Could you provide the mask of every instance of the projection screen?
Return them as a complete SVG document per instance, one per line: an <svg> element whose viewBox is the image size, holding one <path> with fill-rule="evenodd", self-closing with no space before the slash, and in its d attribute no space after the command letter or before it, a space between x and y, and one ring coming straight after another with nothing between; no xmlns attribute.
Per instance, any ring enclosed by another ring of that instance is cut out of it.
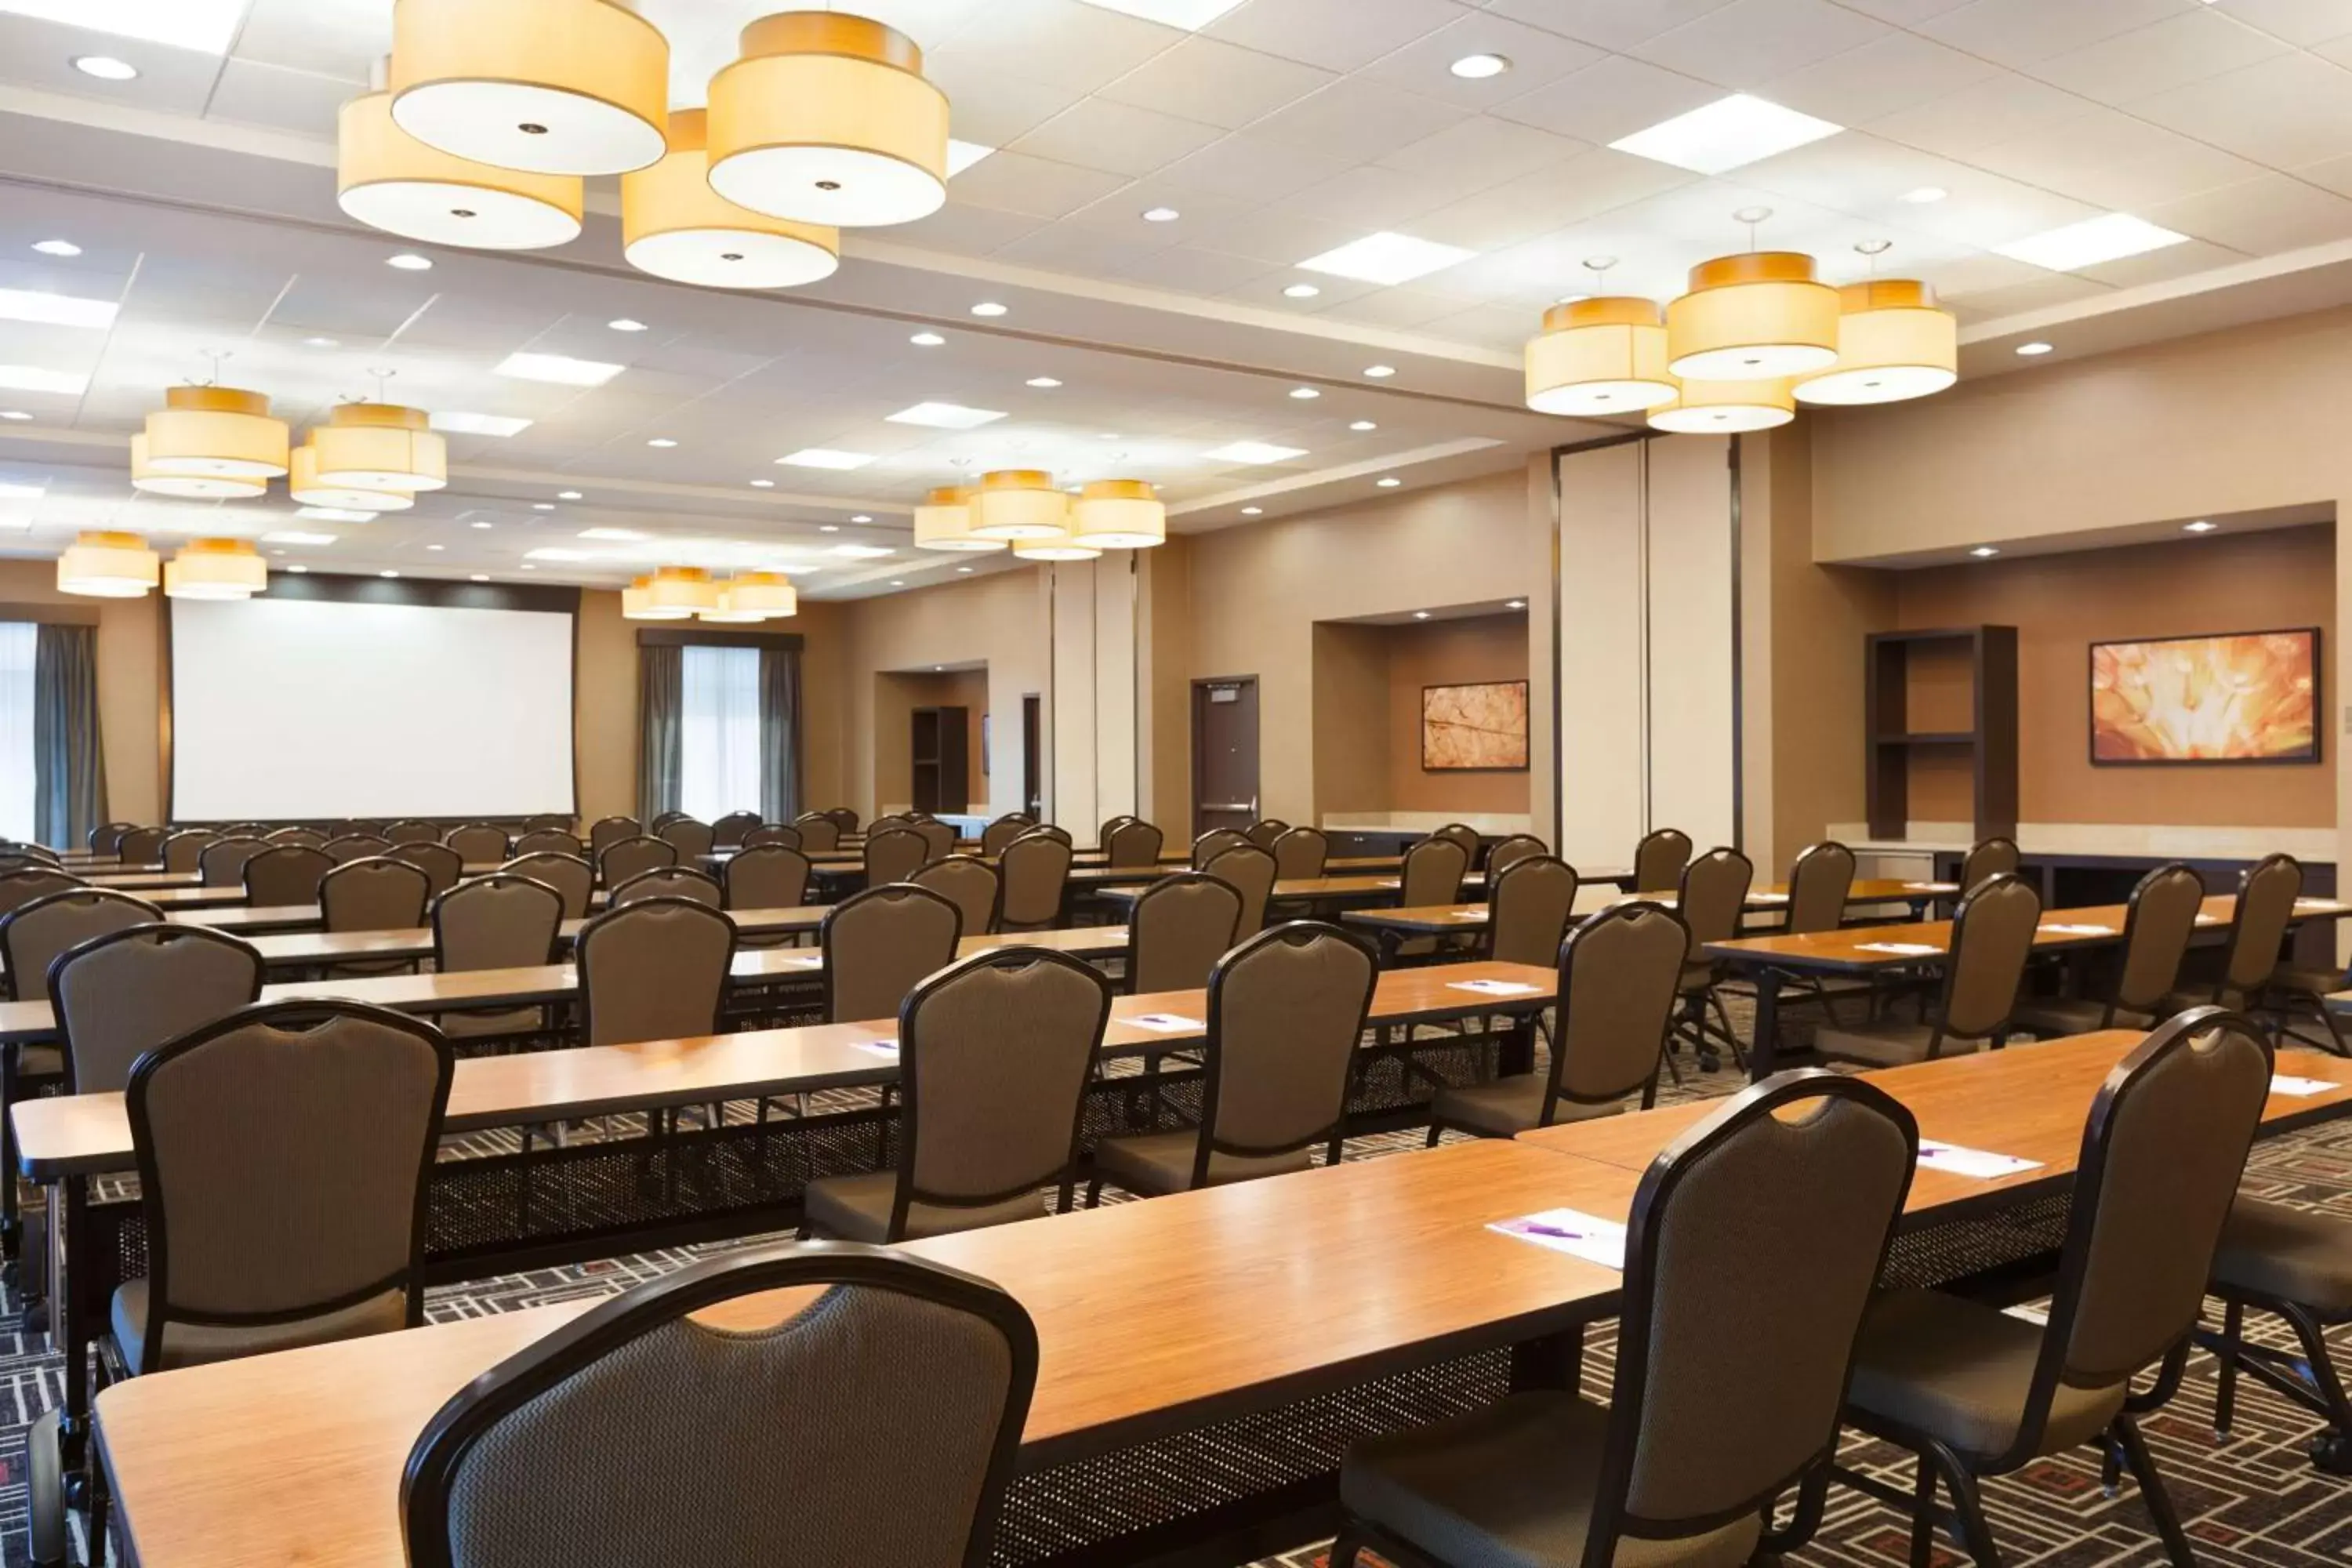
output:
<svg viewBox="0 0 2352 1568"><path fill-rule="evenodd" d="M171 600L172 816L184 822L412 816L474 818L574 810L572 614L558 612L257 597L243 601Z"/></svg>

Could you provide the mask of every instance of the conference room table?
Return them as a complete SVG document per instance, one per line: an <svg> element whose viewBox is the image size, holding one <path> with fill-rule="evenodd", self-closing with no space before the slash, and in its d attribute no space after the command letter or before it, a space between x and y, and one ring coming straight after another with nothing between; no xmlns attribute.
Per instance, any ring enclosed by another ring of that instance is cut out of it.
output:
<svg viewBox="0 0 2352 1568"><path fill-rule="evenodd" d="M1052 1496L1053 1468L1080 1462L1109 1495L1111 1457L1241 1416L1258 1416L1251 1447L1269 1457L1250 1480L1300 1489L1298 1456L1328 1465L1353 1432L1305 1413L1379 1378L1391 1392L1418 1374L1458 1399L1481 1365L1465 1358L1508 1351L1507 1386L1576 1386L1583 1326L1618 1312L1622 1279L1619 1271L1496 1231L1496 1223L1560 1205L1624 1223L1648 1163L1675 1136L1722 1105L1716 1100L1364 1161L904 1244L899 1250L990 1279L1018 1300L1037 1327L1040 1362L1007 1513L1023 1510L1024 1488ZM416 1436L446 1400L498 1363L594 1306L571 1301L115 1384L98 1401L99 1447L127 1539L142 1568L236 1568L297 1562L308 1568L404 1568L400 1481ZM2071 1183L2083 1125L2099 1082L2141 1036L2113 1032L1868 1074L1914 1111L1926 1136L2043 1160L2040 1169L1990 1183L1923 1168L1909 1189L1905 1235ZM2279 1071L2336 1085L2306 1099L2273 1095L2263 1113L2267 1132L2343 1113L2352 1102L2352 1061L2295 1050L2279 1054ZM805 1291L738 1299L700 1316L718 1327L750 1330L779 1321L810 1299ZM1253 1516L1232 1505L1201 1517L1205 1529ZM1329 1497L1328 1471L1304 1501Z"/></svg>
<svg viewBox="0 0 2352 1568"><path fill-rule="evenodd" d="M1831 931L1745 937L1704 944L1703 953L1752 982L1756 994L1755 1037L1749 1058L1752 1077L1769 1077L1777 1065L1778 1007L1781 984L1789 975L1874 979L1909 969L1940 968L1948 956L1954 921L1933 921L1841 928ZM2118 945L2123 942L2129 911L2127 905L2113 904L2044 910L2031 945L2033 954L2068 953ZM2309 896L2296 900L2289 926L2352 917L2352 902ZM2194 921L2200 931L2216 938L2230 923L2235 909L2234 894L2205 898Z"/></svg>

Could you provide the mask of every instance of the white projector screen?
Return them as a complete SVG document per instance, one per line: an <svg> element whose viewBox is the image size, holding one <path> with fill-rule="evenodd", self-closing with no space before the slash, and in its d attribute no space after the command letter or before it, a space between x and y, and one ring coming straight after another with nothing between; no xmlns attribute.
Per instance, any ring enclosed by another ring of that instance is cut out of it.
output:
<svg viewBox="0 0 2352 1568"><path fill-rule="evenodd" d="M572 647L574 616L555 612L261 597L242 601L171 600L172 815L175 820L509 816L574 810Z"/></svg>

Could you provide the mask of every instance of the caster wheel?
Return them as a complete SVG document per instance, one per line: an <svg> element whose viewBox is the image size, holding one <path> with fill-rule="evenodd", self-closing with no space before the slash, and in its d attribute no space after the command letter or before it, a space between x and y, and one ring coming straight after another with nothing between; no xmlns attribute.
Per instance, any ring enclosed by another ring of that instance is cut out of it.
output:
<svg viewBox="0 0 2352 1568"><path fill-rule="evenodd" d="M39 1568L59 1568L68 1562L69 1554L68 1499L61 1451L61 1413L53 1409L37 1419L27 1435L27 1549L30 1561Z"/></svg>
<svg viewBox="0 0 2352 1568"><path fill-rule="evenodd" d="M2325 1473L2340 1477L2352 1477L2352 1439L2344 1433L2331 1430L2314 1439L2309 1447L2309 1454L2315 1467Z"/></svg>
<svg viewBox="0 0 2352 1568"><path fill-rule="evenodd" d="M1720 1056L1702 1053L1697 1057L1697 1065L1703 1072L1713 1073L1720 1070L1722 1063Z"/></svg>

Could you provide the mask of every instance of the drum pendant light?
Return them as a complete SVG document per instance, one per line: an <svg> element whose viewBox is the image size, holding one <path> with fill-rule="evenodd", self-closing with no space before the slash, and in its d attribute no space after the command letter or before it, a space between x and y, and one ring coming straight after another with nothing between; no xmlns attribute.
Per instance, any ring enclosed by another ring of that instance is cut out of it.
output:
<svg viewBox="0 0 2352 1568"><path fill-rule="evenodd" d="M1839 301L1836 291L1816 280L1813 258L1799 252L1751 251L1704 262L1690 272L1690 291L1670 303L1666 314L1671 372L1678 377L1719 381L1753 381L1801 375L1829 368L1837 359ZM1768 209L1747 209L1737 216L1751 225L1769 216Z"/></svg>
<svg viewBox="0 0 2352 1568"><path fill-rule="evenodd" d="M318 453L308 444L292 450L289 487L291 499L303 505L335 509L384 512L408 510L415 505L414 497L405 492L346 484L330 484L320 479Z"/></svg>
<svg viewBox="0 0 2352 1568"><path fill-rule="evenodd" d="M142 433L131 436L130 447L131 483L134 489L146 493L202 500L251 500L264 495L268 488L264 479L156 472L149 464L147 455L148 437Z"/></svg>
<svg viewBox="0 0 2352 1568"><path fill-rule="evenodd" d="M267 395L211 384L173 387L166 392L166 408L149 415L145 423L143 465L151 474L262 481L289 472L289 432L285 422L271 417Z"/></svg>
<svg viewBox="0 0 2352 1568"><path fill-rule="evenodd" d="M761 289L794 287L822 280L839 268L839 237L833 228L769 216L727 201L712 191L708 176L705 110L677 110L669 116L667 154L651 167L621 176L624 257L630 264L655 276L698 286Z"/></svg>
<svg viewBox="0 0 2352 1568"><path fill-rule="evenodd" d="M1066 540L1068 533L1069 497L1054 487L1051 473L1036 470L1003 470L985 474L971 501L971 534L979 539L1007 542Z"/></svg>
<svg viewBox="0 0 2352 1568"><path fill-rule="evenodd" d="M1013 542L1012 553L1019 559L1053 563L1091 561L1100 558L1103 551L1065 537L1053 539L1024 539Z"/></svg>
<svg viewBox="0 0 2352 1568"><path fill-rule="evenodd" d="M945 205L950 106L944 94L923 77L921 51L905 34L869 19L830 12L790 12L753 21L740 34L740 58L713 77L709 92L709 179L712 189L728 201L773 216L838 226L868 226L912 222Z"/></svg>
<svg viewBox="0 0 2352 1568"><path fill-rule="evenodd" d="M681 566L661 566L646 584L645 613L640 618L677 619L719 608L719 589L705 569Z"/></svg>
<svg viewBox="0 0 2352 1568"><path fill-rule="evenodd" d="M1072 508L1072 538L1076 545L1097 549L1144 549L1165 543L1167 511L1150 483L1132 479L1109 479L1087 483Z"/></svg>
<svg viewBox="0 0 2352 1568"><path fill-rule="evenodd" d="M137 533L106 531L80 532L75 544L65 551L58 563L58 588L63 593L107 598L142 598L160 582L160 559Z"/></svg>
<svg viewBox="0 0 2352 1568"><path fill-rule="evenodd" d="M1799 381L1792 390L1798 401L1811 405L1850 405L1894 402L1940 393L1957 382L1957 319L1936 306L1930 286L1913 279L1874 279L1840 289L1839 357L1833 368Z"/></svg>
<svg viewBox="0 0 2352 1568"><path fill-rule="evenodd" d="M1675 400L1649 412L1648 422L1653 428L1674 433L1725 435L1759 432L1792 422L1795 404L1785 381L1714 382L1684 380Z"/></svg>
<svg viewBox="0 0 2352 1568"><path fill-rule="evenodd" d="M1556 305L1545 313L1542 333L1528 342L1524 352L1527 405L1536 412L1570 416L1628 414L1645 410L1673 400L1676 385L1667 370L1668 335L1656 303L1646 298L1602 296Z"/></svg>
<svg viewBox="0 0 2352 1568"><path fill-rule="evenodd" d="M670 51L662 33L624 0L395 0L391 81L393 119L407 135L454 157L541 174L606 175L644 168L664 156Z"/></svg>
<svg viewBox="0 0 2352 1568"><path fill-rule="evenodd" d="M186 542L163 569L163 586L167 597L198 600L242 600L267 589L267 570L263 558L247 541L230 538L196 538Z"/></svg>
<svg viewBox="0 0 2352 1568"><path fill-rule="evenodd" d="M982 538L972 533L974 489L967 487L947 487L932 489L914 510L914 543L920 549L970 552L996 552L1007 548L1008 541L999 538Z"/></svg>
<svg viewBox="0 0 2352 1568"><path fill-rule="evenodd" d="M446 483L446 443L441 436L430 430L425 411L380 403L346 403L334 407L326 425L313 427L309 443L315 456L316 478L326 485L412 493L444 489Z"/></svg>
<svg viewBox="0 0 2352 1568"><path fill-rule="evenodd" d="M582 232L585 186L579 175L527 174L459 158L419 142L394 121L390 92L379 89L346 101L339 113L338 202L348 216L386 232L426 243L491 249L531 249L568 243Z"/></svg>
<svg viewBox="0 0 2352 1568"><path fill-rule="evenodd" d="M656 615L650 605L649 585L651 581L650 575L640 575L632 580L631 584L622 591L622 613L625 619L643 620L675 618L666 615Z"/></svg>
<svg viewBox="0 0 2352 1568"><path fill-rule="evenodd" d="M784 574L767 571L737 572L720 589L722 614L737 618L765 619L792 617L797 614L797 588Z"/></svg>

